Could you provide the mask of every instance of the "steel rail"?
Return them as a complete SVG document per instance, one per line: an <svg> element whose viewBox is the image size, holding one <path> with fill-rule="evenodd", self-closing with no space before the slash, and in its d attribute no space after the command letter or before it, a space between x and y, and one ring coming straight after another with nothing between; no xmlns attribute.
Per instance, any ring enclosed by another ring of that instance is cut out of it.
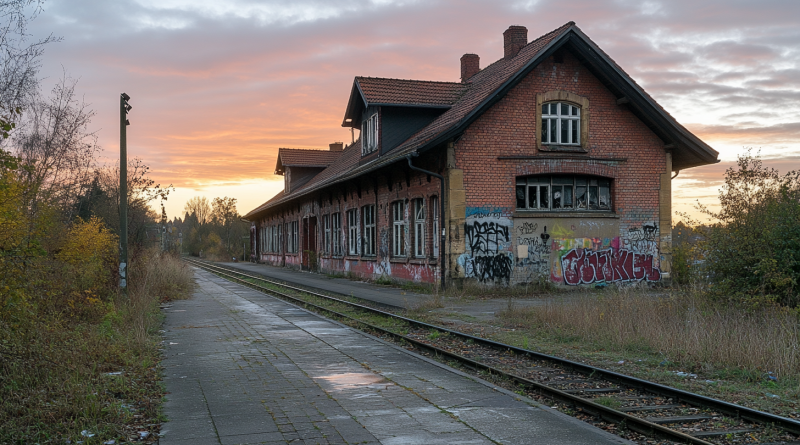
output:
<svg viewBox="0 0 800 445"><path fill-rule="evenodd" d="M216 269L318 297L405 322L422 328L440 331L497 349L507 350L539 360L552 362L593 378L601 377L606 380L640 390L682 401L691 405L712 409L728 415L752 421L761 424L771 424L794 434L800 434L800 423L794 420L678 389L565 359L520 348L405 317L360 304L347 301L334 297L284 283L199 261L183 258L188 262L211 271ZM497 369L490 366L382 328L369 325L371 329L386 333L427 349L435 350L441 355L449 356L477 368L503 375L521 384L535 388L537 392L562 401L580 405L588 412L614 422L625 420L626 425L644 434L667 434L674 438L678 433L681 440L703 445L710 443L700 439L607 407L579 397ZM274 290L265 288L227 274L222 273L233 279L266 292L278 294L328 312L336 312ZM369 324L345 315L336 313L338 315L365 325ZM641 426L643 432L633 426Z"/></svg>

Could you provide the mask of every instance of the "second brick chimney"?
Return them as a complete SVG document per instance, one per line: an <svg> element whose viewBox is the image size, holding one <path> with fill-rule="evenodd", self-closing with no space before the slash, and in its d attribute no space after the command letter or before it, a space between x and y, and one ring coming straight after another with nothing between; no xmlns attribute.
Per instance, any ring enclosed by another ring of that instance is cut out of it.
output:
<svg viewBox="0 0 800 445"><path fill-rule="evenodd" d="M503 33L504 39L504 58L508 60L516 56L522 47L524 47L527 43L527 27L515 25L510 27Z"/></svg>
<svg viewBox="0 0 800 445"><path fill-rule="evenodd" d="M336 142L329 144L329 147L330 151L343 151L343 142Z"/></svg>
<svg viewBox="0 0 800 445"><path fill-rule="evenodd" d="M460 58L461 64L461 79L462 83L466 83L469 79L480 71L479 62L479 56L476 54L465 54Z"/></svg>

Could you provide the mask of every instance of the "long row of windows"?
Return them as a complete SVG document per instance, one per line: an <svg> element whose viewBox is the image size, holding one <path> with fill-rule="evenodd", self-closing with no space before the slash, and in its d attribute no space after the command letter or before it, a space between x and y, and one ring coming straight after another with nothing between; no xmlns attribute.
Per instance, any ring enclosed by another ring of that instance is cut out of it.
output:
<svg viewBox="0 0 800 445"><path fill-rule="evenodd" d="M367 205L357 209L350 209L346 213L347 232L346 254L352 255L375 256L377 243L376 218L375 205ZM426 257L428 221L432 222L433 233L432 240L432 256L438 256L439 250L439 204L438 197L431 197L430 202L430 217L428 217L428 206L422 198L412 200L413 218L413 257ZM341 213L338 212L321 216L322 239L323 243L322 250L324 255L343 256L343 249L341 223ZM407 226L404 201L397 201L391 204L392 238L392 256L403 257L408 255L406 251ZM282 236L281 224L260 228L260 252L280 252ZM298 221L285 223L286 243L286 253L298 253Z"/></svg>
<svg viewBox="0 0 800 445"><path fill-rule="evenodd" d="M283 238L283 229L287 233L287 238L286 253L297 253L298 249L298 221L287 222L283 225L279 224L259 228L259 251L263 253L282 253L281 245Z"/></svg>

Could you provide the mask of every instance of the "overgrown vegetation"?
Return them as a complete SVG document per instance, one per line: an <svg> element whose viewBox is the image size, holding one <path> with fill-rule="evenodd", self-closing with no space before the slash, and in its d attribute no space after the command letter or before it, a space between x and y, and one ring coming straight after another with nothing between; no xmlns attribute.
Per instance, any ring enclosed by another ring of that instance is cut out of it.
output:
<svg viewBox="0 0 800 445"><path fill-rule="evenodd" d="M708 293L717 299L747 308L758 308L775 304L796 309L800 303L800 196L800 171L791 171L781 176L776 169L765 167L760 159L749 151L738 158L737 167L728 169L725 174L725 181L719 195L721 205L719 211L713 211L708 206L699 205L699 210L712 221L704 226L691 220L688 237L694 242L678 243L673 261L678 283L702 282L708 284Z"/></svg>
<svg viewBox="0 0 800 445"><path fill-rule="evenodd" d="M192 280L190 271L177 258L152 247L158 216L149 206L154 199L166 199L170 188L161 188L148 178L146 166L139 160L131 161L128 178L129 226L132 230L128 293L118 291L118 168L97 164L98 145L88 127L94 113L76 98L76 83L64 76L47 98L41 95L35 74L43 47L51 38L26 46L24 29L27 21L40 12L41 1L14 0L0 4L0 20L6 20L0 45L0 108L5 113L0 119L0 325L0 444L125 442L141 438L139 431L156 432L160 399L158 349L159 302L188 295Z"/></svg>

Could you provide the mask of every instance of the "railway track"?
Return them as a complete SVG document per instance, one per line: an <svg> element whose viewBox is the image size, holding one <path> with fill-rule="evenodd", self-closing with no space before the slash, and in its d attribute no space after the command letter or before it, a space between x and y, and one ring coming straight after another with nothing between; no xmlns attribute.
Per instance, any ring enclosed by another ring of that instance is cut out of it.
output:
<svg viewBox="0 0 800 445"><path fill-rule="evenodd" d="M228 279L316 311L330 315L362 327L376 335L410 345L427 353L506 382L511 389L554 401L571 411L590 415L598 422L615 424L617 433L630 431L669 442L700 444L734 444L751 443L774 444L800 444L800 422L786 418L580 363L512 346L401 316L381 309L349 301L206 262L184 258L188 263ZM330 308L331 304L389 321L394 327L382 327L353 315Z"/></svg>

